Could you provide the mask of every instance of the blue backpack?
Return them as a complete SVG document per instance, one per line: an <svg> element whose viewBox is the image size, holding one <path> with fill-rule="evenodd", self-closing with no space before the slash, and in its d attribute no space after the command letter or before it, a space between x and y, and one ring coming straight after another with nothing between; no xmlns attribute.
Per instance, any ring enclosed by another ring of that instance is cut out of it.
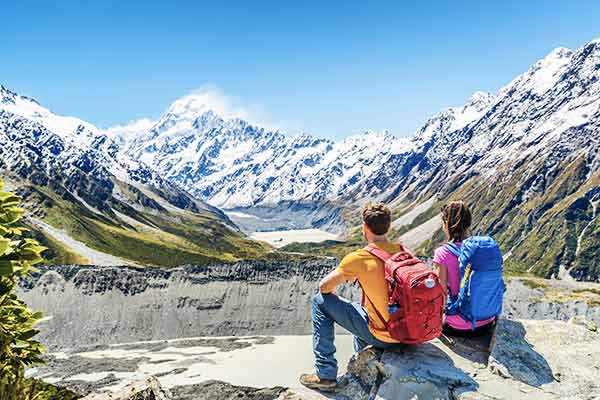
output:
<svg viewBox="0 0 600 400"><path fill-rule="evenodd" d="M485 320L501 314L502 308L503 296L506 289L502 276L503 257L499 247L493 238L486 236L473 236L463 241L460 247L453 243L446 243L448 250L458 257L460 272L460 289L457 296L449 296L446 311L447 315L460 315L467 321L472 322L472 329L475 329L477 321Z"/></svg>

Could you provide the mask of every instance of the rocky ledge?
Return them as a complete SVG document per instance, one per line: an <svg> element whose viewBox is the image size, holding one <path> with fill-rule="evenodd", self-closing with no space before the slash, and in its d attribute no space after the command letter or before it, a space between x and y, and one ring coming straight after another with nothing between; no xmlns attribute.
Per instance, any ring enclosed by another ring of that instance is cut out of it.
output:
<svg viewBox="0 0 600 400"><path fill-rule="evenodd" d="M444 337L426 344L402 347L392 351L365 350L353 356L344 375L340 379L340 388L334 393L321 393L304 389L290 389L280 388L258 389L238 387L215 381L174 389L170 392L162 389L154 378L130 386L118 393L87 396L86 400L196 399L311 400L335 399L348 400L460 399L464 400L517 399L597 399L600 395L600 334L593 330L593 325L584 320L576 319L570 322L501 319L493 336L474 339L460 339Z"/></svg>
<svg viewBox="0 0 600 400"><path fill-rule="evenodd" d="M82 345L95 345L204 336L283 335L305 335L311 332L309 313L310 301L319 280L337 265L335 259L297 262L245 262L207 266L186 266L172 269L131 267L61 266L42 269L30 279L22 282L19 294L32 308L42 311L46 317L40 338L51 350L70 349ZM504 316L516 319L544 319L567 320L573 316L582 316L600 325L600 284L509 277L504 306ZM357 287L350 285L339 289L340 296L359 299Z"/></svg>

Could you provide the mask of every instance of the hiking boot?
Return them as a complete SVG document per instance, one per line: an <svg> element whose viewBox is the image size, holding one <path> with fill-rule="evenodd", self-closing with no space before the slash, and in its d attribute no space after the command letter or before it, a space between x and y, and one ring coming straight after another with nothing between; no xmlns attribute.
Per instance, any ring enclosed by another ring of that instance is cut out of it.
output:
<svg viewBox="0 0 600 400"><path fill-rule="evenodd" d="M336 390L337 386L337 380L322 379L318 375L314 374L302 374L299 379L300 383L304 386L310 389L323 391L324 392L331 392Z"/></svg>

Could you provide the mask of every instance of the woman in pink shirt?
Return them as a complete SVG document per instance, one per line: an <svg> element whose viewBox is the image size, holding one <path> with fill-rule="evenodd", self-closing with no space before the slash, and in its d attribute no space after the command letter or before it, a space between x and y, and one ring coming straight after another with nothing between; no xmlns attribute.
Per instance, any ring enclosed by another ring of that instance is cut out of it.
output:
<svg viewBox="0 0 600 400"><path fill-rule="evenodd" d="M472 216L470 211L464 202L460 201L454 201L443 207L442 212L443 229L448 243L453 243L460 248L462 242L470 236L469 229L471 225ZM460 288L460 274L458 257L452 253L446 243L435 249L433 261L442 286L448 290L451 297L457 296ZM444 333L454 336L475 336L486 334L494 324L496 318L492 318L480 321L476 321L476 329L472 331L472 326L471 322L465 320L459 314L446 316L444 326Z"/></svg>

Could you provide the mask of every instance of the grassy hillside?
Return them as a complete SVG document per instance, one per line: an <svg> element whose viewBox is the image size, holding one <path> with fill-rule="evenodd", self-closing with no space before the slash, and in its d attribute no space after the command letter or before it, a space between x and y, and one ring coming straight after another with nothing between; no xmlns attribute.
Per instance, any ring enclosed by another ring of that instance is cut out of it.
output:
<svg viewBox="0 0 600 400"><path fill-rule="evenodd" d="M487 178L477 175L459 184L460 177L445 183L445 191L440 193L440 187L432 187L421 202L434 195L440 196L429 207L417 215L412 222L392 229L389 236L393 241L439 214L442 205L453 200L463 199L472 208L474 225L472 230L474 234L488 234L497 239L506 257L505 266L507 271L523 274L530 274L547 278L565 271L571 271L572 275L582 279L594 279L600 276L600 217L600 173L591 174L584 156L575 154L564 161L556 168L546 172L544 161L533 156L515 168L510 168L506 165L498 167L494 176ZM339 257L363 245L359 232L355 229L346 242L328 242L309 244L290 244L283 249ZM431 257L434 249L444 241L443 231L439 228L414 251L422 257ZM417 204L401 204L396 206L392 216L396 219L410 212ZM594 215L594 203L598 209Z"/></svg>
<svg viewBox="0 0 600 400"><path fill-rule="evenodd" d="M504 253L509 255L506 261L507 269L519 272L530 272L539 276L548 277L559 272L562 266L566 269L572 269L576 276L589 279L600 274L600 264L597 257L600 240L598 229L599 220L591 218L593 213L589 192L600 186L600 174L590 175L583 158L575 156L565 161L547 179L542 173L531 174L531 170L543 171L543 160L532 159L516 170L499 170L493 181L476 176L446 197L445 201L460 199L467 201L473 211L474 233L493 235L498 241ZM420 253L430 254L433 249L444 237L438 230L431 240L426 241L419 249ZM534 179L542 178L550 182L546 188L536 190Z"/></svg>
<svg viewBox="0 0 600 400"><path fill-rule="evenodd" d="M90 263L85 254L81 254L44 228L40 221L62 231L72 238L92 249L121 258L127 262L143 265L175 266L188 263L197 264L205 264L212 261L232 261L264 257L269 250L268 246L246 239L242 234L208 211L202 210L195 212L174 207L148 208L110 198L104 205L104 209L93 209L65 191L61 196L49 188L28 184L22 184L19 191L25 195L26 207L30 212L28 224L36 238L49 248L47 255L49 264L78 263Z"/></svg>

